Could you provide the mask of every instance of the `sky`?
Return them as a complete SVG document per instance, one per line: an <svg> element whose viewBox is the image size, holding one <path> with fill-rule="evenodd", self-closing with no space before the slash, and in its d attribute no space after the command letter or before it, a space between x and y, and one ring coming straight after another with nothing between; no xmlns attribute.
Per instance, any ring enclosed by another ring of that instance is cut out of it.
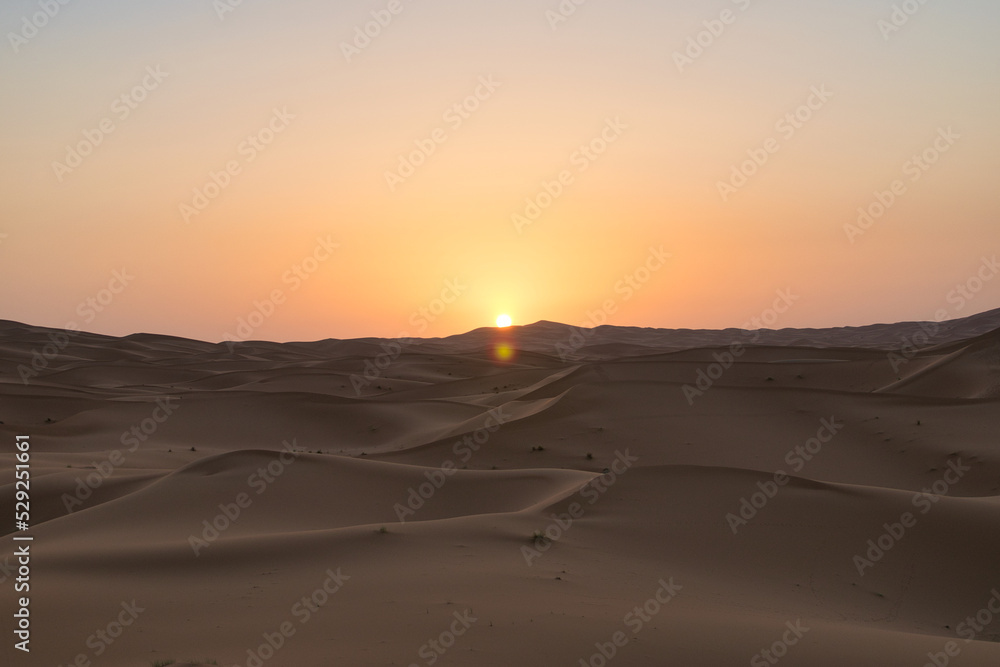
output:
<svg viewBox="0 0 1000 667"><path fill-rule="evenodd" d="M737 328L767 313L770 328L838 326L962 317L999 307L1000 175L1000 3L984 0L732 0L654 2L647 0L171 0L6 0L0 7L0 79L4 90L0 131L0 319L119 335L148 331L207 340L443 336L491 325L502 312L519 325L536 321L674 328Z"/></svg>

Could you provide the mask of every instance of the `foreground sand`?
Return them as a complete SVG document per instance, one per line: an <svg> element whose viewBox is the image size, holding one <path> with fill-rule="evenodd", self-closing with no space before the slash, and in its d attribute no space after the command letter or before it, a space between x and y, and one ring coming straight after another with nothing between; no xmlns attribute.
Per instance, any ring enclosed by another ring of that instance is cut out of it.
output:
<svg viewBox="0 0 1000 667"><path fill-rule="evenodd" d="M399 348L380 340L218 345L147 334L118 339L81 333L64 339L50 330L0 322L0 508L12 513L15 435L32 437L32 652L28 657L12 649L14 543L6 536L1 549L5 665L146 665L162 660L214 659L220 665L328 666L333 665L729 665L1000 665L1000 312L934 328L921 353L888 354L926 327L910 324L864 329L765 332L759 339L740 332L675 332L606 328L585 335L553 323L425 341ZM503 342L520 351L498 359Z"/></svg>

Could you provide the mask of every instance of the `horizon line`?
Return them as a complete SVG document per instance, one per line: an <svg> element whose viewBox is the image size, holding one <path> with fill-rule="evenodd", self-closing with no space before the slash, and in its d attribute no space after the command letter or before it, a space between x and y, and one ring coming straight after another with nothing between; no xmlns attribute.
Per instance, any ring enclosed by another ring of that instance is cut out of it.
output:
<svg viewBox="0 0 1000 667"><path fill-rule="evenodd" d="M906 325L955 323L995 313L1000 315L1000 306L961 317L939 319L905 320L890 322L876 322L858 325L842 325L823 327L784 327L776 329L765 327L752 328L734 327L717 328L661 327L650 327L622 324L602 324L594 326L576 325L544 319L525 324L513 324L507 327L483 326L443 336L424 337L420 336L360 336L349 338L326 337L308 340L300 339L278 340L252 338L240 339L232 338L213 341L181 335L148 331L137 331L122 335L111 334L72 327L70 323L63 327L53 327L0 318L0 336L12 325L20 327L117 339L123 339L139 336L152 336L177 339L213 345L261 343L280 344L304 344L331 341L364 341L371 340L394 341L438 341L483 332L517 331L542 325L554 325L577 331L595 331L599 329L634 329L646 331L685 332L768 331L772 332L791 331L825 331Z"/></svg>

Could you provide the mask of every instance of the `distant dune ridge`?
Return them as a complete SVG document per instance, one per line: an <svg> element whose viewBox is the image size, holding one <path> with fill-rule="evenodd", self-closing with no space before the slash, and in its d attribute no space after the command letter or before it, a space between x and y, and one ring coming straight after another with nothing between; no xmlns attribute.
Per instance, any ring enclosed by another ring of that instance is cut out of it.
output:
<svg viewBox="0 0 1000 667"><path fill-rule="evenodd" d="M591 328L545 321L515 328L519 333L517 341L520 349L542 352L553 352L560 343L572 347L581 337L584 342L578 351L586 352L587 348L604 345L630 346L634 351L688 349L698 347L728 346L735 342L760 345L819 347L856 347L894 350L915 342L918 347L963 340L1000 329L1000 308L967 317L939 322L923 321L821 329L743 329L733 328L720 330L662 329L605 325ZM480 350L493 343L496 328L487 327L445 338L413 339L412 344L421 345L445 343L450 351ZM52 341L45 337L59 330L0 320L0 337L15 338L20 341L35 340L44 344ZM198 342L172 336L134 334L119 340L126 341L147 341L162 345L176 344L182 346L199 345L198 349L209 349ZM355 350L364 353L366 343L376 343L381 339L365 338L347 342L330 339L312 344L318 346L333 342L357 344ZM76 331L73 340L111 341L113 337Z"/></svg>
<svg viewBox="0 0 1000 667"><path fill-rule="evenodd" d="M0 440L26 435L31 439L32 651L27 659L5 639L2 664L134 666L194 658L241 666L416 665L686 665L893 666L1000 665L1000 309L958 320L824 329L689 331L606 326L586 330L551 322L397 344L376 338L288 343L211 343L146 333L120 338L0 321ZM14 456L11 445L2 449L1 506L15 507ZM0 577L10 586L16 564L9 520L0 554Z"/></svg>

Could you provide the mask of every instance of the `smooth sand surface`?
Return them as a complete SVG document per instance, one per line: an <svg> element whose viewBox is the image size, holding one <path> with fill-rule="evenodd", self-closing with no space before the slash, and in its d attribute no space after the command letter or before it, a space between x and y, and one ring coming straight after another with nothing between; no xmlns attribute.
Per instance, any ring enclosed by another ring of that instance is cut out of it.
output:
<svg viewBox="0 0 1000 667"><path fill-rule="evenodd" d="M584 331L549 322L397 345L376 339L222 345L147 334L115 338L0 322L0 508L14 513L14 436L31 436L31 656L14 651L11 615L15 610L13 516L3 517L0 556L4 626L1 664L135 666L173 659L179 664L308 666L463 665L899 666L1000 665L1000 310L939 325L914 323L823 330L675 331L608 327Z"/></svg>

